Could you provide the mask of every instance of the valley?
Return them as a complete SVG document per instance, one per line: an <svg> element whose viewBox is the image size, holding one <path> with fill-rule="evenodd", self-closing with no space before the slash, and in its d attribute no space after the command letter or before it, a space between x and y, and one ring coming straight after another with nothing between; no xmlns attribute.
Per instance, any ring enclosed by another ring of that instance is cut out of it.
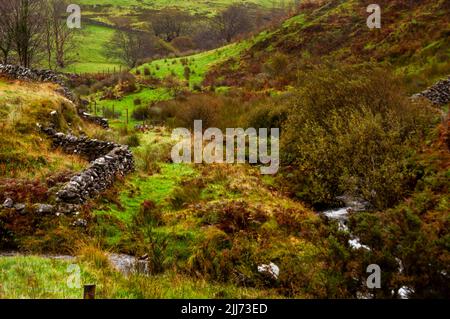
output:
<svg viewBox="0 0 450 319"><path fill-rule="evenodd" d="M0 62L0 298L82 298L82 285L95 283L98 299L191 299L288 298L309 299L338 298L448 298L450 195L450 137L449 132L450 76L450 8L446 1L381 1L384 22L381 30L370 30L365 26L366 6L354 0L307 1L297 6L257 0L247 2L250 17L277 15L261 28L253 27L234 35L230 43L223 38L204 48L189 29L170 41L148 29L146 13L162 15L174 9L188 12L198 32L230 6L229 1L81 1L89 22L75 36L75 61L53 71L34 71L49 68L44 59L13 72ZM202 120L204 130L214 127L225 133L227 128L280 129L279 170L274 174L261 174L262 163L175 163L171 153L177 141L172 134L177 127L195 133L195 120ZM135 65L125 65L117 40L140 41L141 34L152 47L137 53ZM366 286L367 266L377 264L383 271L382 288L374 290ZM20 63L19 53L12 52L11 61ZM106 53L118 49L114 59Z"/></svg>

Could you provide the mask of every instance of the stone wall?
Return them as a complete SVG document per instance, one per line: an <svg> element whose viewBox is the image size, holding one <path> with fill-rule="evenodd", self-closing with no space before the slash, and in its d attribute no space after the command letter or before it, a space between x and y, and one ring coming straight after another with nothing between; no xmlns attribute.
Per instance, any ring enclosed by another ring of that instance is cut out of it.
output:
<svg viewBox="0 0 450 319"><path fill-rule="evenodd" d="M91 139L85 136L77 137L73 135L57 132L51 128L45 128L41 130L48 135L52 140L54 148L61 148L65 153L72 154L77 154L91 161L105 155L114 149L123 146L112 142L103 141L95 139Z"/></svg>
<svg viewBox="0 0 450 319"><path fill-rule="evenodd" d="M113 184L117 176L124 176L128 173L134 170L134 166L133 157L127 146L121 146L115 148L107 154L98 158L91 164L89 168L73 177L61 190L57 192L57 201L62 203L73 204L83 204L88 200L95 197Z"/></svg>
<svg viewBox="0 0 450 319"><path fill-rule="evenodd" d="M79 116L85 120L89 122L93 123L105 129L109 129L109 124L108 119L90 114L82 110L79 111Z"/></svg>
<svg viewBox="0 0 450 319"><path fill-rule="evenodd" d="M133 155L128 146L84 137L78 137L57 132L51 128L46 128L42 130L52 138L54 147L62 148L65 152L70 153L78 154L92 161L93 161L88 169L74 176L62 189L57 192L57 202L67 204L83 204L89 199L93 198L113 184L117 176L124 176L134 170L134 162Z"/></svg>
<svg viewBox="0 0 450 319"><path fill-rule="evenodd" d="M56 84L60 86L60 90L56 91L77 105L78 105L78 113L80 117L87 121L95 124L107 129L110 127L107 119L89 114L85 110L85 106L80 102L66 85L64 77L50 70L44 70L30 69L15 65L8 65L0 64L0 74L9 78L27 81L48 82Z"/></svg>
<svg viewBox="0 0 450 319"><path fill-rule="evenodd" d="M0 64L0 74L10 78L27 81L48 82L56 84L61 87L60 91L58 92L71 101L77 103L76 98L70 89L66 85L63 76L54 72L50 70L43 70L31 69L16 65L8 65Z"/></svg>
<svg viewBox="0 0 450 319"><path fill-rule="evenodd" d="M441 106L450 103L450 76L446 79L438 82L424 91L413 96L416 97L422 97L426 98L432 102L433 104Z"/></svg>
<svg viewBox="0 0 450 319"><path fill-rule="evenodd" d="M57 205L39 204L33 205L32 209L39 214L71 214L78 215L81 205L90 199L94 198L113 184L117 176L124 176L134 170L134 162L133 155L128 146L89 138L84 136L78 137L58 132L51 128L41 128L41 130L51 138L55 148L60 148L65 152L71 154L77 154L91 161L89 168L75 176L56 193ZM82 104L66 85L63 76L49 70L35 70L13 65L6 65L0 64L0 75L10 78L27 81L48 82L60 85L59 93L77 105L80 117L87 121L92 122L104 128L109 128L107 119L92 115L84 111ZM15 203L8 197L1 207L21 212L28 209L25 204ZM74 222L74 226L86 226L87 222L81 218Z"/></svg>

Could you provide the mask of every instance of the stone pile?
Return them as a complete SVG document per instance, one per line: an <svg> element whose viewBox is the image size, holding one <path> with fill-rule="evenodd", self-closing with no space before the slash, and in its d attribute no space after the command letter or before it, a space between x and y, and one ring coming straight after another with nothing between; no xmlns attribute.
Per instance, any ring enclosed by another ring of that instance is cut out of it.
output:
<svg viewBox="0 0 450 319"><path fill-rule="evenodd" d="M80 117L89 122L96 124L105 129L109 129L109 124L108 119L90 114L84 111L80 111L79 114Z"/></svg>
<svg viewBox="0 0 450 319"><path fill-rule="evenodd" d="M117 176L124 176L134 170L134 162L133 155L128 146L84 137L78 137L58 132L51 128L44 128L43 131L52 138L54 147L58 147L62 148L64 152L77 154L93 161L88 169L74 176L57 194L57 202L67 204L84 204L88 199L96 197L100 193L112 185Z"/></svg>
<svg viewBox="0 0 450 319"><path fill-rule="evenodd" d="M134 166L133 157L127 146L121 146L115 148L106 155L98 158L93 162L89 168L73 177L61 190L57 192L57 201L72 204L84 204L88 199L93 198L111 186L118 175L123 176L134 170Z"/></svg>
<svg viewBox="0 0 450 319"><path fill-rule="evenodd" d="M77 154L91 161L105 155L111 151L116 148L122 147L122 145L111 142L103 141L95 139L90 139L86 136L78 137L73 135L57 132L51 128L44 128L42 131L52 138L54 148L61 148L65 153L72 154Z"/></svg>
<svg viewBox="0 0 450 319"><path fill-rule="evenodd" d="M438 82L424 91L413 96L413 97L417 98L418 97L422 97L426 98L432 102L433 104L441 106L450 103L450 76L446 79Z"/></svg>
<svg viewBox="0 0 450 319"><path fill-rule="evenodd" d="M10 65L0 64L0 74L10 78L27 81L50 82L58 85L62 88L58 92L71 101L76 103L76 99L72 92L66 85L64 80L62 76L50 70L43 70L31 69L16 65Z"/></svg>

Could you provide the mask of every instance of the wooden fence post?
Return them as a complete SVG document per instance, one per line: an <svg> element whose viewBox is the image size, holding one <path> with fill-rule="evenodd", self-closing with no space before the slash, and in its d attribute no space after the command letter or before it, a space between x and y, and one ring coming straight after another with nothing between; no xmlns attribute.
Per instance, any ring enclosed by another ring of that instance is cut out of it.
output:
<svg viewBox="0 0 450 319"><path fill-rule="evenodd" d="M83 299L95 299L96 286L95 284L91 284L89 285L84 285L84 290Z"/></svg>

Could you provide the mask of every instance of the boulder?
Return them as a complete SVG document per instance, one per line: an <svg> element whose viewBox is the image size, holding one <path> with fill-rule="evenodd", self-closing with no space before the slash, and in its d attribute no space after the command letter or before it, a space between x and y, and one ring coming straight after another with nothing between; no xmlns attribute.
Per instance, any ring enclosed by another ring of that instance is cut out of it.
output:
<svg viewBox="0 0 450 319"><path fill-rule="evenodd" d="M7 209L13 208L14 204L13 200L10 198L8 198L4 201L3 206L5 208L9 208Z"/></svg>

